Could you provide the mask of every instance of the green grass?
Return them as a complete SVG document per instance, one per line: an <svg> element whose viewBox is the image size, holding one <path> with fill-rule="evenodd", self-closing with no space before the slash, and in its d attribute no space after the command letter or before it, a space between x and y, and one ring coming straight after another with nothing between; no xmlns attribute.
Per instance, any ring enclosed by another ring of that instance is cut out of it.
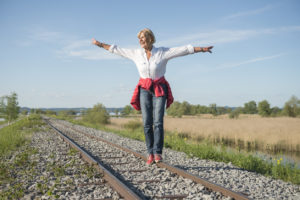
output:
<svg viewBox="0 0 300 200"><path fill-rule="evenodd" d="M29 137L30 139L32 133L37 130L38 126L42 124L42 121L40 120L40 116L36 115L33 115L27 118L24 118L12 124L1 129L0 130L0 158L10 153L10 152L15 150L26 143L26 141L29 141Z"/></svg>
<svg viewBox="0 0 300 200"><path fill-rule="evenodd" d="M26 169L32 169L36 164L36 162L33 162L29 159L30 155L37 153L36 150L26 146L30 140L30 138L33 132L37 131L42 123L40 116L36 115L33 115L27 118L23 118L10 125L0 129L0 160L1 158L0 167L0 184L10 184L10 188L0 191L0 199L20 199L24 194L24 189L22 184L15 181L18 172L19 174L25 173L22 169L27 167L25 166L30 166ZM6 159L8 155L20 148L22 151L18 152L15 156L12 162L6 162L10 159ZM29 179L33 174L31 170L25 172L28 176Z"/></svg>
<svg viewBox="0 0 300 200"><path fill-rule="evenodd" d="M300 185L300 170L297 166L292 164L284 165L282 164L281 160L276 160L276 162L269 162L257 157L250 154L245 153L233 152L228 152L224 146L221 150L217 148L211 144L207 143L202 143L194 144L194 143L179 137L177 134L170 133L166 133L165 146L175 150L184 152L188 155L192 157L197 157L201 159L206 159L215 161L228 163L230 162L234 165L250 171L256 172L264 175L279 179L296 184Z"/></svg>
<svg viewBox="0 0 300 200"><path fill-rule="evenodd" d="M78 160L77 151L73 149L69 150L68 155L72 157L68 163L64 164L59 161L55 161L57 156L54 151L50 156L54 161L48 161L45 165L45 171L47 175L42 175L36 159L31 156L39 153L38 149L33 148L28 145L30 141L32 133L40 130L40 126L44 124L39 115L33 115L28 118L21 119L13 124L0 130L0 147L1 153L0 160L1 158L0 167L0 185L4 186L0 191L0 200L9 199L22 199L26 193L28 195L28 185L20 183L20 180L26 180L25 182L29 183L35 181L36 185L35 191L40 195L48 195L48 199L55 199L59 198L59 191L64 191L67 184L71 188L75 188L75 183L68 173L72 173L75 164L80 166L80 169L78 169L74 172L76 177L86 177L90 179L102 177L104 176L87 163L83 164ZM50 179L55 179L55 183L50 183Z"/></svg>
<svg viewBox="0 0 300 200"><path fill-rule="evenodd" d="M282 160L275 160L275 164L271 159L270 162L264 160L249 153L237 152L228 152L224 146L221 149L215 146L208 141L202 139L201 142L193 141L183 133L177 133L165 131L165 137L164 146L171 149L178 151L184 152L188 155L192 157L197 157L201 159L213 160L214 161L229 163L230 162L234 165L250 171L259 173L263 175L300 185L300 169L294 164L283 165ZM76 124L98 129L109 132L112 132L122 136L141 141L145 141L144 136L143 129L142 125L137 125L138 122L130 122L124 126L125 130L117 130L105 127L105 125L97 124L92 124L78 120L74 120L69 118L68 121Z"/></svg>

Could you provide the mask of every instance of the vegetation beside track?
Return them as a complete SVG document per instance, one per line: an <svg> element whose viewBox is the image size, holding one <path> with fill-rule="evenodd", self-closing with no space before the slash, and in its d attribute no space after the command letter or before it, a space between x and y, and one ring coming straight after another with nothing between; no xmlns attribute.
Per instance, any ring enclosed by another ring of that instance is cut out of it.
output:
<svg viewBox="0 0 300 200"><path fill-rule="evenodd" d="M1 129L0 130L0 158L6 155L20 147L26 144L27 141L29 141L31 134L39 129L39 126L43 124L39 115L31 115L30 117L26 117L17 121L14 123Z"/></svg>
<svg viewBox="0 0 300 200"><path fill-rule="evenodd" d="M0 192L0 199L17 199L21 198L24 194L24 190L21 183L11 184L14 180L14 175L19 172L21 167L25 167L29 166L30 170L36 163L32 162L27 158L31 155L37 152L33 149L26 146L30 140L32 133L39 130L39 128L43 123L39 115L31 115L30 117L26 117L17 121L10 125L0 129L0 160L1 158L0 167L0 185L10 184L9 190L4 190ZM18 152L17 150L23 150Z"/></svg>
<svg viewBox="0 0 300 200"><path fill-rule="evenodd" d="M1 129L0 130L0 199L20 199L29 194L30 198L39 199L47 198L52 199L59 199L61 194L63 194L67 187L71 190L76 190L78 183L76 183L75 179L85 177L85 179L91 179L103 176L87 163L83 164L77 151L73 149L69 149L67 153L67 159L57 159L60 155L53 151L47 151L49 160L40 159L41 153L44 157L46 152L40 152L40 150L31 146L30 143L33 133L43 131L48 131L43 122L40 115L31 115ZM40 168L41 162L44 167ZM70 173L73 173L71 177Z"/></svg>

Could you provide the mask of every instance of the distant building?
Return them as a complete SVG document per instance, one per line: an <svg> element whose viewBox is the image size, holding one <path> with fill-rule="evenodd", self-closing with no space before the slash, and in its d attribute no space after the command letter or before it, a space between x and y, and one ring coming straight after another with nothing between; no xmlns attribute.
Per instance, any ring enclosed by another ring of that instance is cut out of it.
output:
<svg viewBox="0 0 300 200"><path fill-rule="evenodd" d="M116 113L114 112L109 112L109 115L112 116L116 116ZM120 114L122 113L118 112L118 116L122 115Z"/></svg>

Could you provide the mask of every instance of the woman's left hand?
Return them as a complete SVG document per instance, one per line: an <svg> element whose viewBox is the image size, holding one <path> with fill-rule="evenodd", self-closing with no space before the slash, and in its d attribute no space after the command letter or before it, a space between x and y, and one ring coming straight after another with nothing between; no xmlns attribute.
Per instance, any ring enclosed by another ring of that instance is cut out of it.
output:
<svg viewBox="0 0 300 200"><path fill-rule="evenodd" d="M212 53L211 48L212 50L213 46L208 46L210 47L205 47L201 48L203 49L203 52L207 52Z"/></svg>

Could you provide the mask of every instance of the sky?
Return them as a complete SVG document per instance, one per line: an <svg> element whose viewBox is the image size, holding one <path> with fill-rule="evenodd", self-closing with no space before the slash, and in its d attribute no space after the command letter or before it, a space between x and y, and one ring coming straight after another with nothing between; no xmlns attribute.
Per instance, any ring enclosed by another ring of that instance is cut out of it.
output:
<svg viewBox="0 0 300 200"><path fill-rule="evenodd" d="M183 1L175 0L132 1L114 0L109 1L49 0L42 1L34 0L0 0L0 96L8 95L13 92L17 93L20 106L35 108L71 107L91 107L99 102L108 107L123 107L129 104L135 87L139 79L139 75L135 65L132 61L122 58L91 44L91 39L95 38L101 42L127 48L140 48L136 33L145 28L149 28L154 32L156 39L155 46L173 47L190 44L194 46L204 46L213 45L212 53L199 53L173 59L168 62L165 77L170 83L175 101L186 101L192 104L208 105L214 103L218 106L243 106L245 102L267 100L273 106L283 107L293 94L300 99L300 0L257 0L245 1L235 0L217 1L187 0Z"/></svg>

